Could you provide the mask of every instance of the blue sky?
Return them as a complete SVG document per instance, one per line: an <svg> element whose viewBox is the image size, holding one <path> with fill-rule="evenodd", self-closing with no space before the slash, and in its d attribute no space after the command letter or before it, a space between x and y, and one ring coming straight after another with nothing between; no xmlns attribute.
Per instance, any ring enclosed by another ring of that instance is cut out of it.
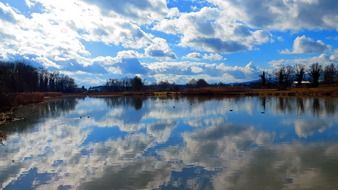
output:
<svg viewBox="0 0 338 190"><path fill-rule="evenodd" d="M185 83L193 78L203 78L210 82L239 82L257 79L259 73L263 70L271 71L281 65L293 65L298 63L306 65L316 62L323 64L338 63L338 2L333 0L217 0L65 0L0 0L0 60L22 60L45 67L48 71L57 71L74 77L78 84L87 86L103 84L108 78L121 78L140 75L148 84L165 80L177 83Z"/></svg>

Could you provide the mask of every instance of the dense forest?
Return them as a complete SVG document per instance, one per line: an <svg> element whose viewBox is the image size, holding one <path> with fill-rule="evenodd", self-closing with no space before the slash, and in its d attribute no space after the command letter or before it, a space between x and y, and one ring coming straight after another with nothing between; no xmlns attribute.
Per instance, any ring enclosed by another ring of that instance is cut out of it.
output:
<svg viewBox="0 0 338 190"><path fill-rule="evenodd" d="M39 69L29 65L23 62L10 62L0 61L0 93L27 92L37 92L35 91L44 92L74 92L77 87L74 80L68 76L55 72L50 73L43 69Z"/></svg>

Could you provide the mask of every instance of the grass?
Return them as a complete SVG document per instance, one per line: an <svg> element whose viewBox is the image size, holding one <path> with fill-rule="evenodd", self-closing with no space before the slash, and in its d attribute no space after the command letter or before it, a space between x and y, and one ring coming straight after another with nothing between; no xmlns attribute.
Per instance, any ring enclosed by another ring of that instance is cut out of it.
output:
<svg viewBox="0 0 338 190"><path fill-rule="evenodd" d="M54 92L27 92L23 93L16 93L0 94L0 112L3 111L7 111L13 108L14 107L22 105L37 103L39 103L45 100L45 99L52 98L61 97L62 95L62 93Z"/></svg>
<svg viewBox="0 0 338 190"><path fill-rule="evenodd" d="M179 96L327 96L338 97L338 86L321 86L317 88L289 88L284 90L274 89L253 89L242 87L214 87L196 88L186 89L174 91L141 91L119 92L104 92L88 93L84 95L93 96L154 96L158 97Z"/></svg>

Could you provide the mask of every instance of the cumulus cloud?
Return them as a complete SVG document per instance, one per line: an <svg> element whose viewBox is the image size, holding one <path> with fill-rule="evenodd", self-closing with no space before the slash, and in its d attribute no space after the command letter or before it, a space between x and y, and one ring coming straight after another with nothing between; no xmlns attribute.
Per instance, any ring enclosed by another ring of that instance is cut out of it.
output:
<svg viewBox="0 0 338 190"><path fill-rule="evenodd" d="M161 38L155 38L154 40L153 38L153 43L145 49L145 55L151 57L158 58L162 58L175 59L176 57L176 56L170 48L166 41L167 40L165 40Z"/></svg>
<svg viewBox="0 0 338 190"><path fill-rule="evenodd" d="M202 78L206 79L209 83L216 83L220 81L225 82L237 82L251 80L256 79L260 70L251 63L249 63L243 67L235 66L228 66L223 63L214 63L192 62L185 61L181 62L155 62L144 65L151 71L150 73L157 82L163 80L167 80L173 82L178 82L185 83L194 78Z"/></svg>
<svg viewBox="0 0 338 190"><path fill-rule="evenodd" d="M102 56L94 58L92 64L101 65L103 65L104 68L109 71L111 75L120 78L124 76L139 74L146 74L148 69L144 67L139 61L137 56L143 56L138 53L133 51L122 51L117 54L116 57L112 57L108 56L104 57Z"/></svg>
<svg viewBox="0 0 338 190"><path fill-rule="evenodd" d="M0 20L1 24L0 33L3 38L3 43L1 43L1 49L5 49L5 54L1 57L7 57L11 55L19 55L23 56L28 55L42 56L44 60L52 62L72 60L76 60L81 64L85 65L90 63L91 53L82 41L91 42L99 42L108 45L123 46L121 47L136 49L144 48L158 44L159 38L143 31L140 26L127 20L102 14L97 7L80 1L49 1L31 0L28 5L32 7L39 5L43 8L43 12L34 12L28 17L16 11L8 5L1 3L1 15ZM169 49L166 41L162 39L161 46ZM164 54L168 54L168 52L160 50ZM172 52L169 56L173 57Z"/></svg>
<svg viewBox="0 0 338 190"><path fill-rule="evenodd" d="M191 52L193 53L190 53L186 55L185 54L185 58L192 59L201 59L203 57L201 53L195 52Z"/></svg>
<svg viewBox="0 0 338 190"><path fill-rule="evenodd" d="M202 50L204 49L208 51L215 52L231 52L242 51L248 49L248 47L243 44L239 42L233 41L224 41L218 38L196 38L198 39L193 39L187 43L191 44L189 45L197 48Z"/></svg>
<svg viewBox="0 0 338 190"><path fill-rule="evenodd" d="M336 0L307 0L291 1L269 0L255 0L238 2L237 0L207 0L223 10L227 10L230 17L235 18L240 18L251 25L263 28L278 30L283 30L316 29L320 28L323 29L338 29L337 15L338 9Z"/></svg>
<svg viewBox="0 0 338 190"><path fill-rule="evenodd" d="M205 54L203 57L204 59L209 60L217 61L224 60L224 57L222 55L215 53L207 53L209 54Z"/></svg>
<svg viewBox="0 0 338 190"><path fill-rule="evenodd" d="M194 49L205 51L218 53L219 52L236 52L251 49L255 46L266 42L270 39L269 34L261 30L255 29L237 22L235 18L229 18L224 11L216 8L205 7L196 12L182 13L178 18L164 19L157 23L152 29L160 31L170 34L177 34L182 35L180 45L184 47L190 47Z"/></svg>
<svg viewBox="0 0 338 190"><path fill-rule="evenodd" d="M19 13L15 13L18 18L15 23L4 23L4 21L0 20L2 26L6 26L0 28L0 33L6 37L2 39L1 48L6 50L4 57L9 57L15 55L39 57L40 60L45 60L44 63L48 63L73 59L77 59L85 62L84 58L90 54L78 38L77 33L68 27L66 23L60 21L61 18L51 17L53 15L46 13L40 13L32 14L30 18L24 16Z"/></svg>
<svg viewBox="0 0 338 190"><path fill-rule="evenodd" d="M294 41L292 50L282 50L281 53L284 54L294 54L313 53L322 53L330 48L330 47L320 40L317 40L317 41L303 35L304 36L298 36Z"/></svg>
<svg viewBox="0 0 338 190"><path fill-rule="evenodd" d="M319 63L323 65L327 65L333 63L337 63L338 61L338 51L336 50L332 51L334 52L327 52L320 54L320 55L307 58L303 58L285 59L279 59L270 61L269 64L270 64L274 67L278 67L282 65L289 65L302 64L307 66L314 63Z"/></svg>
<svg viewBox="0 0 338 190"><path fill-rule="evenodd" d="M223 69L225 64L206 66L203 62L221 62L228 53L259 50L260 45L272 42L275 31L293 31L319 29L337 29L338 18L336 2L332 0L304 0L294 1L266 0L262 1L212 0L188 2L189 10L181 10L180 6L175 7L179 1L168 2L164 0L118 0L114 1L102 0L61 0L57 1L37 0L25 0L25 6L29 11L22 10L14 4L0 2L0 37L3 41L0 45L0 58L9 60L20 59L27 59L33 62L37 62L51 71L58 70L69 73L73 72L78 74L77 79L86 78L86 82L96 72L101 81L108 77L98 73L111 74L111 77L120 77L124 75L144 74L151 82L169 78L173 81L183 83L194 77L206 78L214 82L222 81L237 82L254 78L254 73L244 72L244 67L229 66L225 73ZM333 52L329 53L331 48L322 41L309 38L305 36L298 36L294 41L292 48L280 52L292 54L318 53L322 55L310 59L284 60L271 60L272 64L302 61L331 62L336 60L337 54ZM158 61L164 61L171 69L158 69L152 70ZM169 70L175 71L178 64L184 70L177 75ZM182 56L182 49L192 53ZM112 55L107 54L106 49L112 50ZM197 61L204 64L190 64ZM177 60L177 65L173 64L173 60ZM101 47L106 50L100 52ZM120 54L114 56L118 50ZM190 66L183 66L182 62Z"/></svg>
<svg viewBox="0 0 338 190"><path fill-rule="evenodd" d="M184 56L184 58L189 59L195 60L202 59L214 61L217 61L224 60L224 57L222 55L215 53L208 53L202 54L197 52L194 52L190 53Z"/></svg>
<svg viewBox="0 0 338 190"><path fill-rule="evenodd" d="M169 9L167 8L167 4L165 0L117 0L113 1L107 0L82 0L84 1L100 7L100 9L109 15L121 15L130 19L133 21L148 22L152 22L165 16L169 13Z"/></svg>

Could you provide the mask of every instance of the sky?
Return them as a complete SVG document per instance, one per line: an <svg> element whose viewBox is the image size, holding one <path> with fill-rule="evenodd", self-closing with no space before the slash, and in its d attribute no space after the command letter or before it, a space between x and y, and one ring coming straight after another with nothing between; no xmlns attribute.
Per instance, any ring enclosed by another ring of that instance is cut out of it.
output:
<svg viewBox="0 0 338 190"><path fill-rule="evenodd" d="M281 65L303 64L307 66L316 62L324 64L338 63L338 0L333 0L56 0L0 0L0 60L21 60L36 66L43 67L52 72L56 71L71 76L79 85L92 86L104 84L107 79L118 79L138 75L148 84L165 81L183 84L194 78L203 78L210 83L229 83L256 80L262 71L271 71Z"/></svg>

